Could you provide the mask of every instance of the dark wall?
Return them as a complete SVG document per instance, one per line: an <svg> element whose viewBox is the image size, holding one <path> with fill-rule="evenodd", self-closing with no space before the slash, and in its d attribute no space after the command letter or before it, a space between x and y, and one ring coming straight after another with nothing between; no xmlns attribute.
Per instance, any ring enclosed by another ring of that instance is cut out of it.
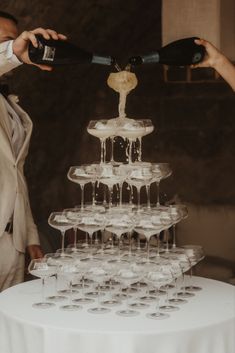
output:
<svg viewBox="0 0 235 353"><path fill-rule="evenodd" d="M176 194L183 200L198 203L235 203L235 190L234 186L235 174L234 158L235 148L234 134L235 130L235 95L226 83L164 83L162 66L140 67L136 72L140 84L127 98L127 115L131 117L152 119L157 129L152 134L144 138L143 147L144 158L151 161L170 162L174 174L161 185L169 198ZM105 67L89 65L59 68L50 73L39 71L37 68L26 66L15 69L15 76L10 80L11 90L19 95L22 107L28 112L34 123L34 131L29 155L26 166L26 174L28 178L32 208L37 221L45 221L52 210L59 210L79 203L80 193L77 186L68 181L66 176L69 166L99 160L99 144L97 140L86 133L86 125L90 119L117 117L118 95L105 84L111 69ZM38 26L55 29L67 35L71 41L86 49L91 51L115 56L123 66L130 55L157 49L161 44L161 1L131 0L75 0L39 0L1 0L1 9L12 13L19 18L21 29L32 29Z"/></svg>

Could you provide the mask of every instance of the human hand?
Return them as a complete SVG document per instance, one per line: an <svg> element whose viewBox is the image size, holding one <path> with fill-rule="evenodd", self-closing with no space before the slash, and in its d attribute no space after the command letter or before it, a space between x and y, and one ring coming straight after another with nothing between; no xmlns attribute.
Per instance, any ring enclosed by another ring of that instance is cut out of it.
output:
<svg viewBox="0 0 235 353"><path fill-rule="evenodd" d="M67 38L66 36L62 34L58 34L56 31L49 29L38 28L31 31L25 31L20 34L13 42L13 52L18 58L18 59L27 64L35 65L36 66L43 70L51 71L53 67L46 65L42 65L36 64L30 61L28 54L28 48L30 41L33 45L36 49L38 45L37 40L35 34L41 34L46 40L50 39L59 40L66 40Z"/></svg>
<svg viewBox="0 0 235 353"><path fill-rule="evenodd" d="M27 250L28 253L30 257L30 259L42 258L43 257L43 253L41 248L40 245L29 245L26 250Z"/></svg>
<svg viewBox="0 0 235 353"><path fill-rule="evenodd" d="M219 61L223 58L223 54L213 45L209 42L203 39L195 39L195 43L198 45L201 45L205 47L206 51L206 53L203 61L197 64L194 64L189 67L193 68L207 67L211 67L215 68Z"/></svg>

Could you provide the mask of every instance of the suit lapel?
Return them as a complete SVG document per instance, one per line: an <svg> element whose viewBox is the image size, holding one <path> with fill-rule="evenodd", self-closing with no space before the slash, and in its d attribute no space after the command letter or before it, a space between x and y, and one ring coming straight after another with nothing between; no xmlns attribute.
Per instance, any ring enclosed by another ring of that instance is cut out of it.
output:
<svg viewBox="0 0 235 353"><path fill-rule="evenodd" d="M12 107L21 119L23 123L25 130L25 139L23 144L20 150L16 160L16 164L24 155L24 152L27 153L28 148L31 135L32 131L32 127L33 125L31 120L25 111L10 97L8 99Z"/></svg>
<svg viewBox="0 0 235 353"><path fill-rule="evenodd" d="M6 106L5 99L0 93L0 124L1 128L0 132L2 136L1 143L5 152L6 152L9 158L14 160L14 154L11 141L12 141L12 130L7 109Z"/></svg>

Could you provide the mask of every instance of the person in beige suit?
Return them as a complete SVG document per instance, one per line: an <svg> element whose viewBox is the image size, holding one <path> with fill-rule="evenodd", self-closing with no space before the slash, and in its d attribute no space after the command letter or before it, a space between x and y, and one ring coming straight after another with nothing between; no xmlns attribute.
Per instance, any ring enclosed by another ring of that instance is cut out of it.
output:
<svg viewBox="0 0 235 353"><path fill-rule="evenodd" d="M230 86L235 92L235 67L233 63L222 53L211 43L209 41L202 39L198 39L194 41L196 44L204 46L206 50L206 54L205 58L201 63L190 66L193 68L207 67L211 67L215 69L221 76Z"/></svg>
<svg viewBox="0 0 235 353"><path fill-rule="evenodd" d="M37 229L32 216L29 199L26 181L24 174L24 164L28 151L30 139L32 131L32 122L28 115L17 103L13 96L5 96L0 93L0 291L20 282L24 280L24 270L25 252L27 251L31 258L38 258L43 256L39 243L39 238ZM23 63L32 64L29 59L28 54L28 44L31 41L35 47L37 44L35 34L41 33L47 40L51 37L54 39L65 39L65 36L56 33L55 31L38 28L32 31L26 31L18 36L17 21L12 15L0 11L0 82L6 73ZM44 70L51 70L49 66L35 65Z"/></svg>

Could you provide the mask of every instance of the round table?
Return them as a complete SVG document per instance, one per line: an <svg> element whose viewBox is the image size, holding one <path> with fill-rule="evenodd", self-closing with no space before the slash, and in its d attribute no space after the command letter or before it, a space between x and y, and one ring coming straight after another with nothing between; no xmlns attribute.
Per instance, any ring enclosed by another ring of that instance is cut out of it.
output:
<svg viewBox="0 0 235 353"><path fill-rule="evenodd" d="M59 309L60 303L50 309L36 309L32 307L32 303L39 301L41 285L39 279L17 285L6 290L0 294L0 353L7 353L231 353L235 352L235 287L218 281L198 277L194 277L194 284L204 287L201 291L196 293L195 297L189 298L187 304L181 305L180 310L170 313L170 318L163 320L155 320L149 319L145 316L147 312L154 311L154 305L141 311L140 315L135 317L122 317L115 314L119 307L112 308L111 312L100 315L88 313L86 304L80 311L67 312Z"/></svg>

